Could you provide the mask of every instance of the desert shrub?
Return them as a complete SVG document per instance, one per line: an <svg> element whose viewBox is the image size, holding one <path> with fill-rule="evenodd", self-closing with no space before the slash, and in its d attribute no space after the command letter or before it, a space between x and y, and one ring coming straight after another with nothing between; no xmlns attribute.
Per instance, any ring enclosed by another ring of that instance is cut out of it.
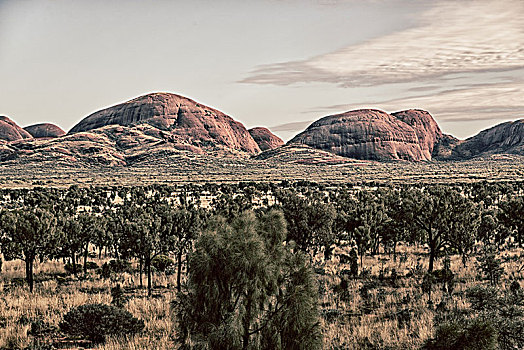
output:
<svg viewBox="0 0 524 350"><path fill-rule="evenodd" d="M498 292L494 287L490 287L474 286L476 287L469 288L466 292L466 296L468 300L471 304L471 308L477 311L481 311L497 309L500 305L498 297Z"/></svg>
<svg viewBox="0 0 524 350"><path fill-rule="evenodd" d="M35 337L39 337L55 333L58 329L56 326L49 323L41 319L37 319L31 322L31 327L28 333L28 334L33 336Z"/></svg>
<svg viewBox="0 0 524 350"><path fill-rule="evenodd" d="M111 304L117 307L123 308L128 299L124 294L124 292L119 283L115 287L111 288L111 293L112 299Z"/></svg>
<svg viewBox="0 0 524 350"><path fill-rule="evenodd" d="M435 275L431 272L427 272L424 276L421 285L420 285L422 292L428 295L428 304L432 304L431 294L432 294L433 287L436 282L436 280Z"/></svg>
<svg viewBox="0 0 524 350"><path fill-rule="evenodd" d="M447 350L451 349L458 350L476 350L480 349L487 350L493 350L498 349L497 338L497 332L495 326L488 320L478 318L471 320L462 319L462 321L444 322L437 327L434 337L425 342L423 350Z"/></svg>
<svg viewBox="0 0 524 350"><path fill-rule="evenodd" d="M501 265L501 260L497 257L495 248L491 246L485 246L481 256L477 258L479 266L485 277L485 279L489 280L492 286L497 286L501 277L504 273L504 269Z"/></svg>
<svg viewBox="0 0 524 350"><path fill-rule="evenodd" d="M86 269L91 270L95 270L99 268L98 264L96 264L96 263L92 261L88 261L85 265L86 265Z"/></svg>
<svg viewBox="0 0 524 350"><path fill-rule="evenodd" d="M272 210L257 217L253 212L247 212L235 217L229 223L221 217L210 223L209 229L199 237L189 258L189 273L186 291L181 292L173 303L176 315L178 341L183 349L311 349L320 349L323 343L320 328L316 280L306 255L299 251L293 251L283 244L286 233L286 223L281 212Z"/></svg>
<svg viewBox="0 0 524 350"><path fill-rule="evenodd" d="M157 271L162 272L166 272L171 269L175 267L175 262L170 258L164 255L159 255L152 259L151 264Z"/></svg>
<svg viewBox="0 0 524 350"><path fill-rule="evenodd" d="M100 273L103 278L109 278L112 274L119 273L128 272L126 273L131 273L132 271L131 263L127 261L121 260L110 260L110 261L103 264L100 270Z"/></svg>
<svg viewBox="0 0 524 350"><path fill-rule="evenodd" d="M64 269L70 274L78 272L82 270L82 266L81 264L77 264L67 263L64 265Z"/></svg>
<svg viewBox="0 0 524 350"><path fill-rule="evenodd" d="M111 335L123 336L136 334L144 329L144 322L136 318L126 310L113 306L101 304L86 304L75 308L69 311L64 317L59 326L62 331L72 336L77 336L84 337L94 342L99 343L105 341L106 336Z"/></svg>

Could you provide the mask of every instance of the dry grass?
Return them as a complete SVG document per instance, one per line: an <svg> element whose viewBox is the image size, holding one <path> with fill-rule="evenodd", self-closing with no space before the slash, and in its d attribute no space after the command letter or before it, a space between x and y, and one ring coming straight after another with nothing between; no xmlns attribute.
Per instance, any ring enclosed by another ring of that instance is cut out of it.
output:
<svg viewBox="0 0 524 350"><path fill-rule="evenodd" d="M370 270L367 278L349 279L348 293L342 294L334 288L341 282L340 271L350 267L340 263L336 258L326 262L321 266L326 273L319 275L321 311L323 315L322 324L325 349L360 349L373 346L377 349L415 349L420 347L426 339L432 336L434 330L433 319L436 313L436 306L447 297L437 285L432 294L433 305L428 305L428 297L421 292L420 283L426 268L426 257L422 248L400 247L400 253L396 261L386 255L380 255L364 258L364 266ZM118 279L102 280L93 271L84 279L67 278L65 282L52 277L64 271L62 262L44 262L36 266L37 281L33 295L29 293L26 286L17 283L24 275L23 264L19 261L4 262L0 282L0 348L13 349L27 347L34 339L28 333L30 326L24 319L34 320L39 319L57 326L66 312L72 307L88 303L111 303L110 287L119 282L125 288L130 299L125 308L135 316L144 320L146 326L143 334L130 338L112 338L96 348L109 350L126 349L171 349L175 347L174 341L175 331L169 304L175 297L175 276L158 275L154 277L154 298L147 298L145 289L137 288L138 275L121 274ZM471 259L467 267L463 267L459 257L452 257L451 267L456 276L457 283L449 305L459 308L468 308L463 291L480 282L475 259ZM504 266L507 272L505 278L513 277L519 280L523 278L518 260L510 260ZM395 284L388 278L394 268L399 276ZM505 252L504 256L520 254L517 250ZM371 285L366 296L362 289L363 285ZM379 279L382 270L385 278ZM100 265L104 261L95 261Z"/></svg>

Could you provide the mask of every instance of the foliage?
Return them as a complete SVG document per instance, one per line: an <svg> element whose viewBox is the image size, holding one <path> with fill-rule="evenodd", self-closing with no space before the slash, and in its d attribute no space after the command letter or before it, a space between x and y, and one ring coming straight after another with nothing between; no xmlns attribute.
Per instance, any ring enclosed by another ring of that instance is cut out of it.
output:
<svg viewBox="0 0 524 350"><path fill-rule="evenodd" d="M331 252L331 245L336 241L332 229L336 213L334 207L330 204L317 197L305 198L288 191L283 191L278 193L278 199L287 224L288 235L285 240L294 242L300 250L313 255L317 252L323 249L327 258Z"/></svg>
<svg viewBox="0 0 524 350"><path fill-rule="evenodd" d="M459 321L449 322L442 323L438 326L435 333L435 337L428 340L423 347L424 350L447 350L451 349L458 350L476 350L480 349L487 350L494 350L498 349L497 338L497 332L494 324L486 320L477 319L469 320L463 319Z"/></svg>
<svg viewBox="0 0 524 350"><path fill-rule="evenodd" d="M132 271L131 263L129 261L121 260L115 260L113 259L103 264L100 270L100 274L101 274L103 278L109 278L112 274L128 272L127 273L133 272Z"/></svg>
<svg viewBox="0 0 524 350"><path fill-rule="evenodd" d="M210 229L197 240L194 253L190 254L187 292L181 293L175 306L178 316L179 342L184 344L188 342L212 349L318 349L321 345L318 318L316 287L313 274L302 253L294 252L283 244L286 232L283 216L279 211L270 211L257 218L253 213L245 213L228 223L224 219L218 218L210 224Z"/></svg>
<svg viewBox="0 0 524 350"><path fill-rule="evenodd" d="M113 306L101 304L87 304L71 309L64 317L62 322L58 325L62 331L72 336L77 336L84 337L96 343L104 342L107 335L123 336L132 335L141 332L144 327L144 322L136 318L129 312L120 308Z"/></svg>
<svg viewBox="0 0 524 350"><path fill-rule="evenodd" d="M38 258L42 261L48 257L53 255L57 247L56 234L56 229L57 221L54 215L47 209L25 207L25 208L12 211L4 210L0 212L0 220L1 246L3 255L6 260L20 259L25 261L26 280L32 293L34 284L33 277L33 267L35 259Z"/></svg>
<svg viewBox="0 0 524 350"><path fill-rule="evenodd" d="M151 263L154 268L158 271L162 272L166 272L169 269L175 266L175 262L170 258L167 256L163 255L159 255L153 258Z"/></svg>
<svg viewBox="0 0 524 350"><path fill-rule="evenodd" d="M501 260L497 257L495 248L491 246L485 246L480 257L477 258L481 270L484 274L486 279L489 280L492 286L497 286L502 275L503 275L504 271L503 267L501 265Z"/></svg>
<svg viewBox="0 0 524 350"><path fill-rule="evenodd" d="M111 304L117 307L123 308L128 300L128 299L124 294L124 292L120 284L115 285L117 286L111 288L111 295L112 299Z"/></svg>
<svg viewBox="0 0 524 350"><path fill-rule="evenodd" d="M82 265L78 264L66 263L64 266L65 271L69 273L69 274L73 274L74 273L82 268Z"/></svg>

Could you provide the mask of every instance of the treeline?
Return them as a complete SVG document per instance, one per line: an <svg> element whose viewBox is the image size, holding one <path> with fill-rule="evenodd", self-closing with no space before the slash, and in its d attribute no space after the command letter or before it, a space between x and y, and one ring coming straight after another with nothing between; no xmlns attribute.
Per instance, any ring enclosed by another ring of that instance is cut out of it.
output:
<svg viewBox="0 0 524 350"><path fill-rule="evenodd" d="M177 274L177 289L181 288L187 254L192 251L196 238L207 229L212 218L220 217L229 222L249 210L260 216L272 209L280 211L285 219L287 228L284 240L312 257L322 255L328 259L336 247L348 247L355 249L361 261L366 254L389 253L395 258L398 243L427 245L428 251L428 269L432 272L436 259L445 254L460 254L465 265L479 241L496 249L524 245L524 184L520 182L510 183L485 183L446 185L364 186L319 184L303 182L218 184L171 186L160 185L144 187L71 187L67 189L47 188L0 190L0 248L6 260L20 259L25 261L27 283L33 291L33 268L35 260L60 259L69 263L73 273L86 272L90 253L107 254L119 261L137 259L141 286L143 275L147 276L148 291L151 295L152 260L161 255L174 257ZM208 205L202 205L202 198L206 199Z"/></svg>

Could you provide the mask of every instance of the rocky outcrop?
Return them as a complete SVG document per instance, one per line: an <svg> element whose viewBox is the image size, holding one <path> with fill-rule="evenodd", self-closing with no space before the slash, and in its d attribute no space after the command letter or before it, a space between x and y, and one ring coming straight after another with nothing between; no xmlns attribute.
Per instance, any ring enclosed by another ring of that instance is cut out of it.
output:
<svg viewBox="0 0 524 350"><path fill-rule="evenodd" d="M431 160L434 147L443 136L438 126L429 113L421 110L410 110L389 114L380 110L368 109L361 109L325 117L313 123L303 132L292 139L289 143L301 143L345 157L360 159L381 160L396 160L400 159L415 161Z"/></svg>
<svg viewBox="0 0 524 350"><path fill-rule="evenodd" d="M39 123L41 124L36 124L25 127L24 126L24 130L28 132L34 138L54 138L64 136L66 132L56 125L49 123Z"/></svg>
<svg viewBox="0 0 524 350"><path fill-rule="evenodd" d="M272 133L269 129L262 127L256 127L248 130L250 134L253 138L259 147L261 151L264 151L274 149L283 145L284 143L282 139Z"/></svg>
<svg viewBox="0 0 524 350"><path fill-rule="evenodd" d="M198 103L188 98L170 93L153 93L136 98L124 103L95 112L82 120L70 130L69 134L93 130L109 125L119 125L128 127L142 124L146 124L162 131L166 131L172 135L176 142L201 149L207 149L217 147L224 147L253 154L260 153L260 148L253 138L242 124L223 113L217 110Z"/></svg>
<svg viewBox="0 0 524 350"><path fill-rule="evenodd" d="M9 141L14 141L33 137L29 133L16 124L16 123L6 116L0 116L0 140Z"/></svg>
<svg viewBox="0 0 524 350"><path fill-rule="evenodd" d="M258 160L271 162L291 164L314 165L331 165L354 164L368 161L362 161L340 156L329 152L313 148L304 144L294 143L265 151L254 157L254 158Z"/></svg>
<svg viewBox="0 0 524 350"><path fill-rule="evenodd" d="M450 158L459 159L471 158L480 155L503 154L515 154L524 155L524 119L502 123L488 129L482 131L478 134L463 141L453 149L452 153Z"/></svg>
<svg viewBox="0 0 524 350"><path fill-rule="evenodd" d="M431 115L427 111L415 109L411 109L390 114L393 116L412 127L417 135L418 142L425 160L431 160L433 156L434 147L440 142L444 135L441 131L438 125Z"/></svg>

